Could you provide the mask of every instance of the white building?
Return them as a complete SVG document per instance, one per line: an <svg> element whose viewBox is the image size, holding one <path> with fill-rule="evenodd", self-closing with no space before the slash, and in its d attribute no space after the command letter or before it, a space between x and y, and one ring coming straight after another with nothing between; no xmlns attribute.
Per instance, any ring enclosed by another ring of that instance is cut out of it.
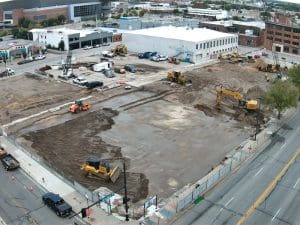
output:
<svg viewBox="0 0 300 225"><path fill-rule="evenodd" d="M32 37L33 41L38 43L42 45L54 48L59 48L59 44L62 40L64 42L65 50L71 50L81 48L87 46L92 46L109 42L112 42L112 32L105 31L100 29L96 30L76 30L64 28L58 28L56 29L34 29L30 30Z"/></svg>
<svg viewBox="0 0 300 225"><path fill-rule="evenodd" d="M186 61L189 61L197 64L214 58L217 58L220 53L229 53L237 50L238 44L238 35L225 33L220 32L203 28L197 28L193 29L184 27L175 27L169 26L167 27L158 27L154 28L130 31L123 33L123 41L128 47L129 51L138 52L154 51L169 56L176 56Z"/></svg>
<svg viewBox="0 0 300 225"><path fill-rule="evenodd" d="M214 18L218 20L225 19L229 17L228 12L225 10L220 10L206 9L194 8L188 7L188 14L203 17L210 18Z"/></svg>

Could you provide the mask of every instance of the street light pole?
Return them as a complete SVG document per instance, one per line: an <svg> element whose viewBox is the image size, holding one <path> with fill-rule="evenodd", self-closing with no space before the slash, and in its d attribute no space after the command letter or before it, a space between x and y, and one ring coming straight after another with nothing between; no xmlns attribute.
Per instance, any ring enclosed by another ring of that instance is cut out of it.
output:
<svg viewBox="0 0 300 225"><path fill-rule="evenodd" d="M127 184L126 175L126 171L125 158L123 161L123 168L124 184L124 193L125 191L124 195L125 194L124 198L125 204L125 221L129 221L128 208L128 204L127 189Z"/></svg>

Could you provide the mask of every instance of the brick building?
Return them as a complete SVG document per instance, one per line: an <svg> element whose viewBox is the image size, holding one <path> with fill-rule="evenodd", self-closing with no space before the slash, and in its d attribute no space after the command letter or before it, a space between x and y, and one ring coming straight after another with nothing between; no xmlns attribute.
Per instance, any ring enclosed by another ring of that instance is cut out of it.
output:
<svg viewBox="0 0 300 225"><path fill-rule="evenodd" d="M281 14L276 14L274 18L270 21L266 22L266 31L264 43L264 47L269 50L273 50L278 52L282 52L294 54L299 55L300 53L300 25L292 22L292 19L284 16Z"/></svg>
<svg viewBox="0 0 300 225"><path fill-rule="evenodd" d="M76 21L80 21L84 17L98 16L100 17L106 15L110 12L110 0L103 0L101 1L93 0L34 0L9 0L4 2L0 2L0 22L8 22L14 25L17 25L20 18L24 17L37 22L52 18L55 18L60 15L64 15L68 20Z"/></svg>
<svg viewBox="0 0 300 225"><path fill-rule="evenodd" d="M249 46L254 47L258 47L263 45L264 39L264 32L265 26L264 22L250 22L236 21L232 20L230 21L220 21L206 22L202 22L200 23L200 27L206 27L206 28L215 30L228 33L238 33L239 37L239 45Z"/></svg>

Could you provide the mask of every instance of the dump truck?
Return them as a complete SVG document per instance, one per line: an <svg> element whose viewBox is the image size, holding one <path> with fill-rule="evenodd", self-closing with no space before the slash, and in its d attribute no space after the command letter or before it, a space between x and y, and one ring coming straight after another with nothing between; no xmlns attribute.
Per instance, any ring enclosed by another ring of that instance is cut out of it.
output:
<svg viewBox="0 0 300 225"><path fill-rule="evenodd" d="M8 171L10 170L14 170L20 167L20 164L18 160L10 154L6 154L5 156L0 159L3 165L4 169Z"/></svg>
<svg viewBox="0 0 300 225"><path fill-rule="evenodd" d="M192 83L192 81L186 76L181 74L181 72L175 71L170 71L172 72L168 72L167 79L169 81L180 84L184 85L188 83Z"/></svg>
<svg viewBox="0 0 300 225"><path fill-rule="evenodd" d="M72 105L71 106L69 110L72 113L78 113L82 111L86 111L90 109L91 107L91 105L89 104L85 104L80 100L75 100L74 104Z"/></svg>
<svg viewBox="0 0 300 225"><path fill-rule="evenodd" d="M104 160L100 160L98 157L94 156L90 156L86 161L81 167L81 170L85 171L87 176L91 178L99 178L104 179L111 182L115 183L116 181L119 177L121 170L118 166L111 168L110 164Z"/></svg>

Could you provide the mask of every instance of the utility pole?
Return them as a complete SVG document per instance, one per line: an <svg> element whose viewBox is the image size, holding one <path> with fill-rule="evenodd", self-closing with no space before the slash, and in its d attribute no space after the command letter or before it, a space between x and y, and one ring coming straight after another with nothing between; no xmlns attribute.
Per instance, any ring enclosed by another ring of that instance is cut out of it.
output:
<svg viewBox="0 0 300 225"><path fill-rule="evenodd" d="M129 221L128 208L128 204L127 189L127 184L126 175L126 171L125 158L123 161L123 167L124 183L124 190L125 194L124 192L125 197L124 195L125 209L125 217L126 217L125 221Z"/></svg>

